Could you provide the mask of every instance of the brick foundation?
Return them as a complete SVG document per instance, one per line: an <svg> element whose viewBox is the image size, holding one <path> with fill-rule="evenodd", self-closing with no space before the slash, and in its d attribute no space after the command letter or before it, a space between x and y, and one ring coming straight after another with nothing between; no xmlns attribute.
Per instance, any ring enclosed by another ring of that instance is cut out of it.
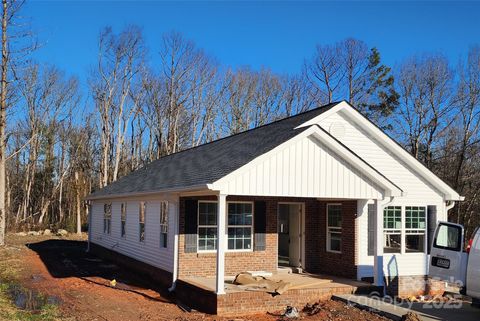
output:
<svg viewBox="0 0 480 321"><path fill-rule="evenodd" d="M342 253L331 253L326 250L326 208L328 201L320 201L310 198L249 197L245 196L228 196L226 201L256 201L261 200L266 202L266 234L266 251L240 252L225 252L225 274L231 276L247 270L261 270L273 272L277 270L278 250L277 219L279 202L300 202L305 204L305 270L314 273L322 273L351 278L356 278L356 264L357 260L355 230L357 206L357 201L334 201L342 204ZM202 197L180 198L179 255L179 278L196 276L209 277L215 276L216 270L216 253L185 253L185 200L189 199L202 200L216 200L216 196L204 196Z"/></svg>
<svg viewBox="0 0 480 321"><path fill-rule="evenodd" d="M428 276L416 275L418 276L402 276L391 278L391 279L387 277L385 281L386 289L386 293L391 296L396 297L405 297L421 295L432 295L443 294L445 290L444 282L439 281L437 280L429 279Z"/></svg>

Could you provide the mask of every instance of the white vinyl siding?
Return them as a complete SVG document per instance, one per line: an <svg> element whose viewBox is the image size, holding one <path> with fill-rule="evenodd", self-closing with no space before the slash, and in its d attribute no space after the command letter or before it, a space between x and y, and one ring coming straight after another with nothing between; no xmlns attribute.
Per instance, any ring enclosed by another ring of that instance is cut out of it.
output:
<svg viewBox="0 0 480 321"><path fill-rule="evenodd" d="M229 177L219 180L214 187L229 195L272 196L308 197L368 199L381 197L383 191L367 177L318 140L312 137L303 137L291 143L251 162L244 169L240 169Z"/></svg>
<svg viewBox="0 0 480 321"><path fill-rule="evenodd" d="M100 200L96 201L92 201L91 213L92 217L91 236L91 242L143 262L170 272L173 272L173 248L175 233L173 229L175 225L175 219L178 214L178 198L172 196L168 197L168 223L171 233L168 233L167 244L167 248L160 247L160 203L165 197L162 196L157 198L146 198L141 201L147 202L145 220L146 233L144 242L139 242L139 206L140 198L133 198L108 201L112 206L111 234L103 234L103 205L107 201ZM121 237L121 204L126 202L126 215L125 236Z"/></svg>

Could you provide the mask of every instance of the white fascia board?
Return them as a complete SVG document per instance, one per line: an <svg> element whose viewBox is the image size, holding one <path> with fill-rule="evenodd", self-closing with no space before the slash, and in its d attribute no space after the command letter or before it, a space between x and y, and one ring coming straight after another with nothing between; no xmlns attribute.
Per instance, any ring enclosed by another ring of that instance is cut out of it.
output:
<svg viewBox="0 0 480 321"><path fill-rule="evenodd" d="M342 109L341 107L342 113L356 123L360 125L362 129L381 143L391 151L415 171L437 188L444 194L444 199L447 200L461 201L465 198L459 195L458 193L444 182L424 165L409 153L391 138L354 108L345 102L342 102Z"/></svg>
<svg viewBox="0 0 480 321"><path fill-rule="evenodd" d="M247 171L258 162L260 162L281 150L295 143L299 140L310 136L314 137L323 143L355 168L359 170L374 182L378 184L385 192L385 196L400 196L403 194L402 190L387 179L349 150L343 146L328 134L315 125L310 127L289 140L283 143L266 153L258 157L236 170L223 177L212 184L211 189L214 190L219 190L223 184L235 176Z"/></svg>
<svg viewBox="0 0 480 321"><path fill-rule="evenodd" d="M105 195L95 196L87 196L84 200L99 200L104 199L125 198L134 197L147 196L158 195L162 194L177 193L197 191L207 190L211 189L211 184L204 184L202 185L193 186L187 187L182 187L158 190L141 192L125 193Z"/></svg>

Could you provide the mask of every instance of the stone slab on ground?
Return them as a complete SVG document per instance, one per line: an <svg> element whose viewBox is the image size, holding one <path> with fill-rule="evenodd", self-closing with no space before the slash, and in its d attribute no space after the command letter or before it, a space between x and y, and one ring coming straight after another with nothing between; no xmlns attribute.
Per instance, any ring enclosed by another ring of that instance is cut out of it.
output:
<svg viewBox="0 0 480 321"><path fill-rule="evenodd" d="M456 321L460 320L465 321L476 321L480 320L480 308L472 307L468 302L462 302L461 307L458 303L444 304L443 306L439 306L434 303L411 303L411 309L409 309L406 303L400 305L382 301L377 298L372 298L365 296L350 294L333 295L332 300L337 300L354 305L360 308L366 309L379 314L396 321L400 321L403 315L407 314L409 312L416 312L422 321L437 321L441 320L450 321Z"/></svg>

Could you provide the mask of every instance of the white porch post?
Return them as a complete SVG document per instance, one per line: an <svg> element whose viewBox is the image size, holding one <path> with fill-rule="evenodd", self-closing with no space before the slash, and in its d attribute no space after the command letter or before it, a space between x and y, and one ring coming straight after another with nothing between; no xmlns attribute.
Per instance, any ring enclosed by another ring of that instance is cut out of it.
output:
<svg viewBox="0 0 480 321"><path fill-rule="evenodd" d="M374 200L375 211L376 215L375 216L374 244L374 284L377 286L384 286L383 258L384 253L383 252L383 209L380 200Z"/></svg>
<svg viewBox="0 0 480 321"><path fill-rule="evenodd" d="M217 250L216 273L216 295L225 294L224 288L225 270L225 259L226 237L226 194L219 194L218 199L217 223L218 228L217 235Z"/></svg>

